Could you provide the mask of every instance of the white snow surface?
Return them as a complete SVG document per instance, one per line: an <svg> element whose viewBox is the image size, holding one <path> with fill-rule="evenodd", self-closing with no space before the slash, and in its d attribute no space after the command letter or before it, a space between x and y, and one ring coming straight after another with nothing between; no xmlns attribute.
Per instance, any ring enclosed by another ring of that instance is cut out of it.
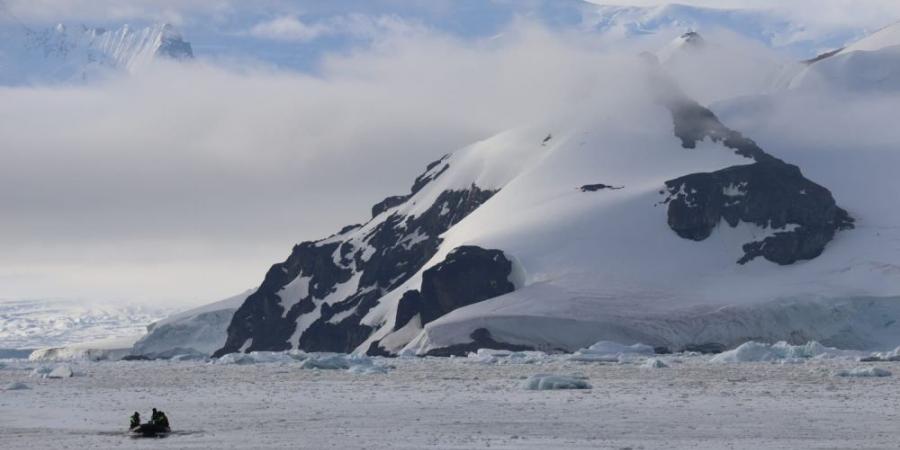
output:
<svg viewBox="0 0 900 450"><path fill-rule="evenodd" d="M797 74L789 84L790 88L813 91L820 89L872 92L898 92L900 88L900 23L896 23L869 35L840 50L835 54L811 65Z"/></svg>
<svg viewBox="0 0 900 450"><path fill-rule="evenodd" d="M175 314L151 324L147 328L147 333L134 343L130 353L140 355L169 357L181 354L190 354L209 355L223 346L227 337L227 328L236 310L253 291L252 289L220 301Z"/></svg>

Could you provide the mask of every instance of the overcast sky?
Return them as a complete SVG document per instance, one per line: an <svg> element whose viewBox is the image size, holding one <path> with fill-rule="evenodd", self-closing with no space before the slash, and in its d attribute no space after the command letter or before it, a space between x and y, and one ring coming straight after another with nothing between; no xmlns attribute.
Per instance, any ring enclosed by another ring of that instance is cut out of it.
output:
<svg viewBox="0 0 900 450"><path fill-rule="evenodd" d="M573 90L592 69L593 42L524 18L511 19L504 14L513 0L493 2L497 7L484 9L479 1L391 0L339 0L334 2L271 0L0 0L8 16L34 25L59 22L106 23L161 20L179 24L190 42L192 31L229 26L228 43L264 40L287 50L306 42L339 36L368 43L360 46L318 47L314 72L283 71L257 61L207 61L185 66L163 64L143 73L87 85L0 87L0 299L52 297L193 304L221 299L259 283L270 264L284 260L294 243L326 236L345 225L367 220L370 206L384 197L404 193L427 162L459 147L563 108L578 92ZM850 23L873 29L900 15L900 2L892 0L802 0L794 1L682 0L686 3L714 6L773 7L821 26ZM516 3L539 5L540 13L566 15L541 1ZM645 4L649 2L630 0L615 3Z"/></svg>

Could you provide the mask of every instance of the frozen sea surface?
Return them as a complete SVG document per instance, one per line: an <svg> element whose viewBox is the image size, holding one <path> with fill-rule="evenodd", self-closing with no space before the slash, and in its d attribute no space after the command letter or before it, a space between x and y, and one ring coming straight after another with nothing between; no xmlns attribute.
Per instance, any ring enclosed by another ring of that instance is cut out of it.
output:
<svg viewBox="0 0 900 450"><path fill-rule="evenodd" d="M671 367L664 370L641 370L642 361L619 363L578 362L549 356L534 364L477 364L467 358L427 359L405 358L372 360L374 364L395 366L388 373L352 373L346 370L305 370L297 360L252 364L210 364L203 362L84 362L71 364L75 377L52 380L28 376L40 363L6 360L0 371L0 386L24 381L31 389L0 391L0 448L209 448L462 449L475 448L510 449L681 448L702 449L895 448L900 439L900 377L845 378L832 376L836 371L873 366L900 373L900 362L863 363L850 359L810 360L792 364L754 362L735 364L712 364L707 356L656 356ZM123 432L132 411L148 412L153 406L164 410L178 433L161 440L130 439ZM539 373L578 374L593 386L593 390L533 391L521 389L525 379Z"/></svg>

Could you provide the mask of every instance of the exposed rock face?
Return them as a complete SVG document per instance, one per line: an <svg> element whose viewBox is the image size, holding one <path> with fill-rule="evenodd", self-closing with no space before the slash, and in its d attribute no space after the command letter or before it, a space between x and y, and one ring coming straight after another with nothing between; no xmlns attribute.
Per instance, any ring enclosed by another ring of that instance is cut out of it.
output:
<svg viewBox="0 0 900 450"><path fill-rule="evenodd" d="M487 250L474 246L462 246L453 250L443 262L423 272L421 295L423 300L422 323L426 324L456 309L514 291L515 287L508 279L512 269L512 264L500 250Z"/></svg>
<svg viewBox="0 0 900 450"><path fill-rule="evenodd" d="M407 291L399 301L394 330L399 329L406 325L416 314L420 315L422 326L456 309L514 291L515 287L508 279L512 269L512 264L500 250L488 250L475 246L461 246L449 253L445 260L423 272L421 291L413 290Z"/></svg>
<svg viewBox="0 0 900 450"><path fill-rule="evenodd" d="M296 245L287 260L272 267L258 290L250 296L236 312L229 327L225 345L216 355L239 351L301 349L308 351L350 352L368 338L374 329L360 322L384 294L398 287L419 270L436 252L441 241L439 236L490 198L495 192L472 185L467 189L443 191L426 211L413 215L405 215L394 209L404 204L426 185L440 176L449 167L445 157L428 166L425 173L417 178L409 195L390 197L373 208L373 219L367 224L345 228L341 233L319 241Z"/></svg>
<svg viewBox="0 0 900 450"><path fill-rule="evenodd" d="M750 223L772 231L772 236L743 245L744 256L737 262L744 264L760 256L774 263L785 265L818 257L837 231L852 229L854 221L845 210L838 207L830 191L804 177L800 169L766 153L755 142L724 126L712 112L693 101L679 100L668 103L673 119L675 133L685 149L694 149L698 141L708 139L722 143L739 155L755 161L749 164L729 167L715 172L690 174L666 182L669 227L682 238L701 241L709 237L722 220L734 228L741 222Z"/></svg>
<svg viewBox="0 0 900 450"><path fill-rule="evenodd" d="M159 43L156 50L156 54L166 57L178 60L186 60L194 58L192 47L190 43L185 41L181 35L170 24L165 24L162 29L159 39Z"/></svg>
<svg viewBox="0 0 900 450"><path fill-rule="evenodd" d="M592 184L584 185L579 188L582 192L594 192L602 190L616 190L623 189L625 186L613 186L599 183L597 184Z"/></svg>

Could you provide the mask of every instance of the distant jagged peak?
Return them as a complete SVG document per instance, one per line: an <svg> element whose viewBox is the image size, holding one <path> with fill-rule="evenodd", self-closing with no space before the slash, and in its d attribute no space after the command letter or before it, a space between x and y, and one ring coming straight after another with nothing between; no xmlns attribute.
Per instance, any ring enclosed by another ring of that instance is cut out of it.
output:
<svg viewBox="0 0 900 450"><path fill-rule="evenodd" d="M705 44L705 40L697 31L689 30L676 39L677 42L681 42L682 45L697 46L701 46Z"/></svg>
<svg viewBox="0 0 900 450"><path fill-rule="evenodd" d="M119 70L133 72L146 66L159 57L174 60L188 60L194 57L191 45L174 26L168 23L160 23L140 27L124 24L115 28L97 27L86 25L69 25L61 23L41 30L25 29L25 47L34 56L40 58L40 64L34 66L35 71L68 74L70 78L84 78L84 74L92 72L97 68Z"/></svg>
<svg viewBox="0 0 900 450"><path fill-rule="evenodd" d="M673 40L661 50L657 54L659 61L664 63L680 54L688 52L698 52L707 47L707 41L703 38L701 34L691 29L690 29L677 37Z"/></svg>

